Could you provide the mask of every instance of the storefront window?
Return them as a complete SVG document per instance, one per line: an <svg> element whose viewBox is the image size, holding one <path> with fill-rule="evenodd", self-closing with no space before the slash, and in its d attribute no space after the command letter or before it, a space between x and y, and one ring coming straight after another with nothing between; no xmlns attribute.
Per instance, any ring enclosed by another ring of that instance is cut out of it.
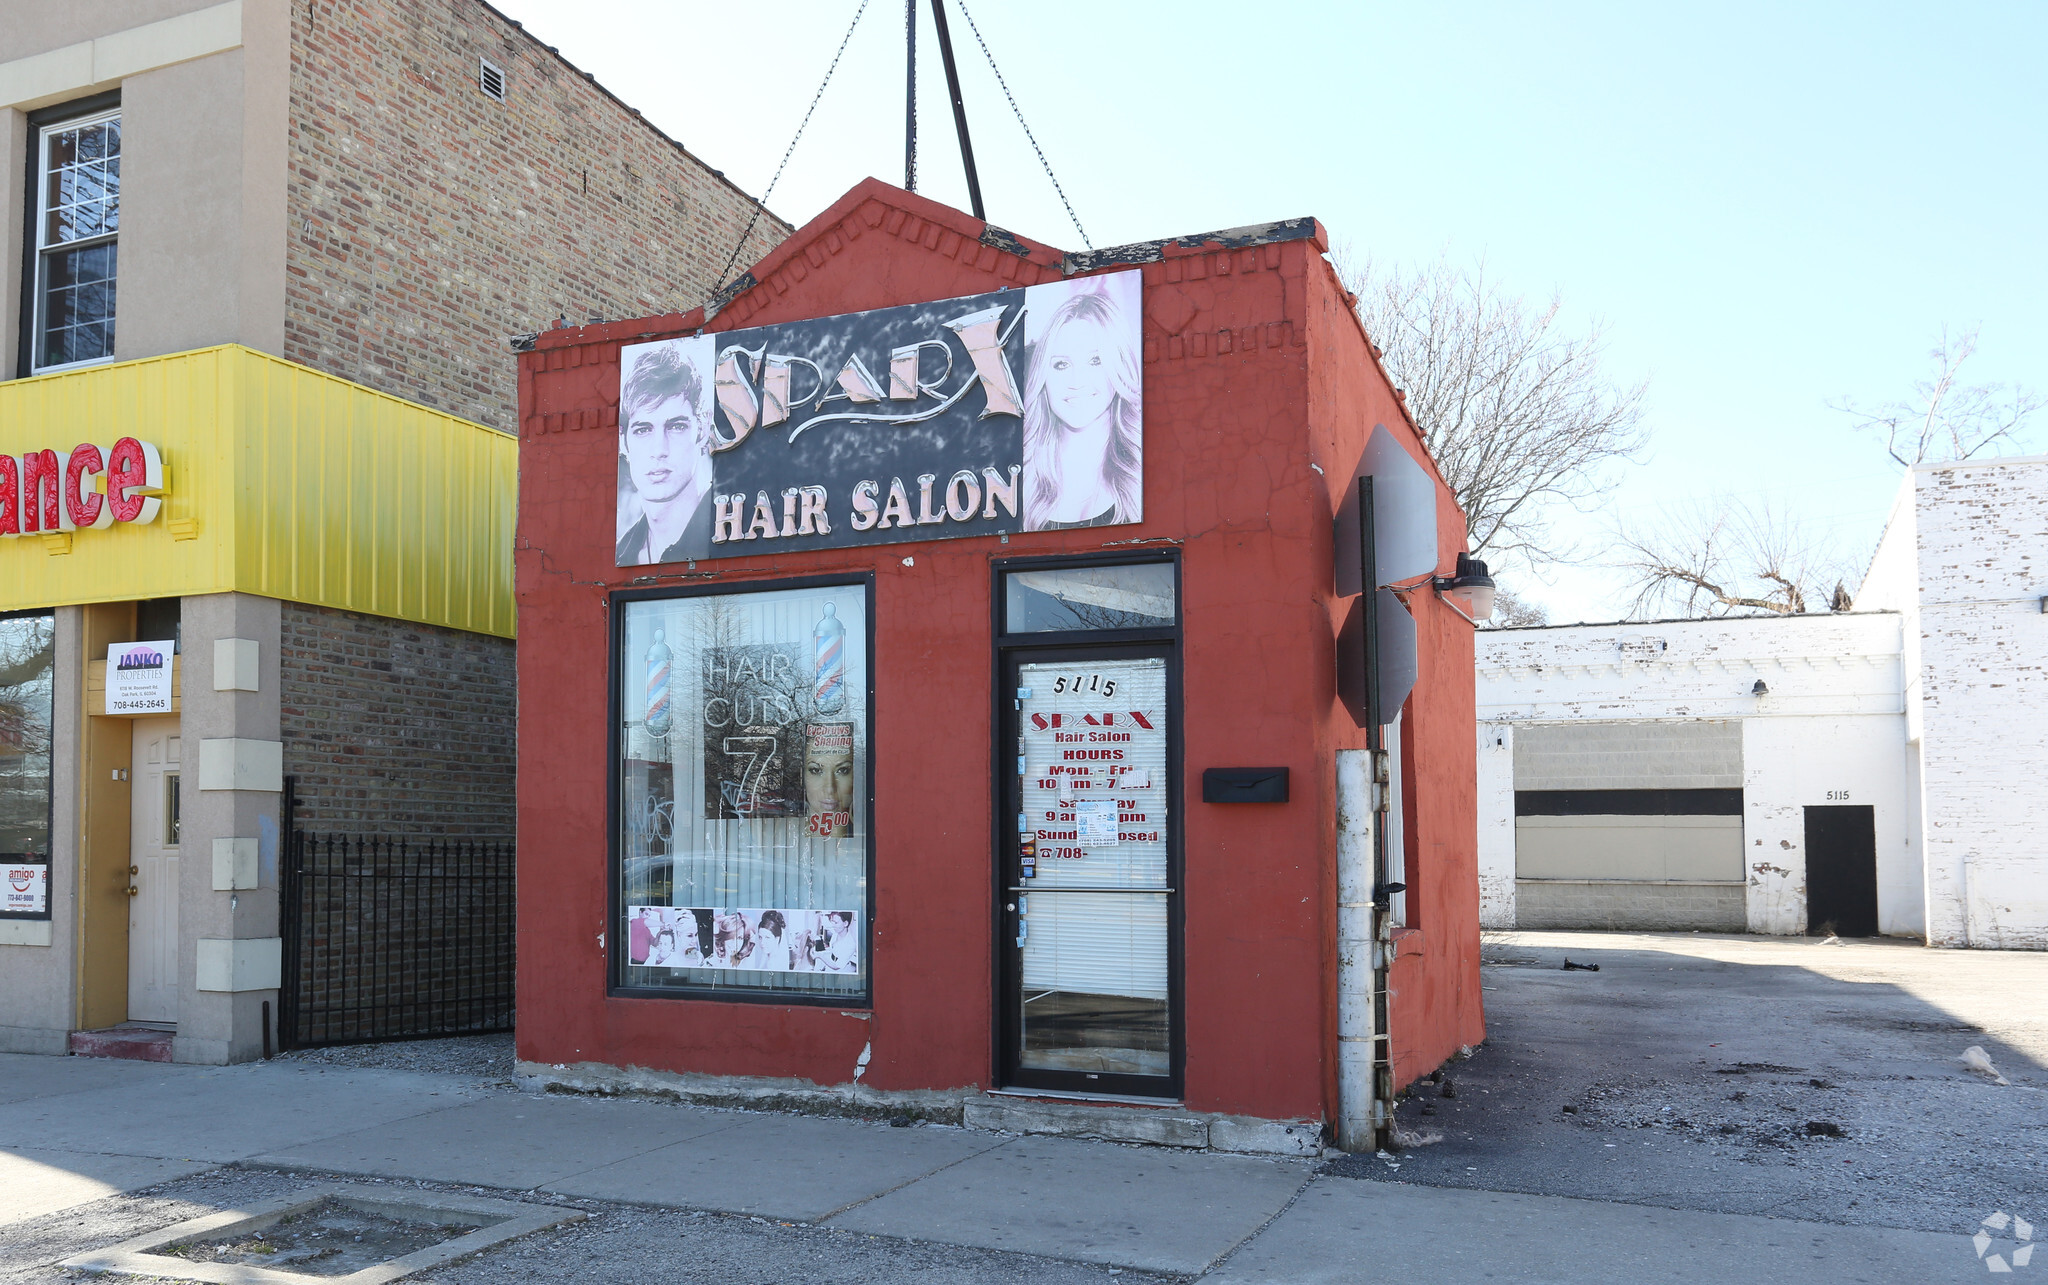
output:
<svg viewBox="0 0 2048 1285"><path fill-rule="evenodd" d="M615 663L619 725L619 983L632 990L718 990L731 995L816 996L843 1003L868 991L869 727L868 587L855 583L731 593L632 598L620 602L620 647Z"/></svg>
<svg viewBox="0 0 2048 1285"><path fill-rule="evenodd" d="M37 613L0 616L0 916L47 919L51 825L51 781L55 643L53 614Z"/></svg>

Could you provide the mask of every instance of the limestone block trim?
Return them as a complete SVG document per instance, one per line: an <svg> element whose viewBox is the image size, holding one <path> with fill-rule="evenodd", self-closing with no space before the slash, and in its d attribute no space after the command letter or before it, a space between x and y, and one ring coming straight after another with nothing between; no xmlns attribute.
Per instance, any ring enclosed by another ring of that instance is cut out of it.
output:
<svg viewBox="0 0 2048 1285"><path fill-rule="evenodd" d="M126 77L241 47L243 0L227 0L217 5L0 64L0 105L28 110L115 85Z"/></svg>
<svg viewBox="0 0 2048 1285"><path fill-rule="evenodd" d="M205 992L246 992L278 989L280 984L282 938L233 939L197 939L196 989Z"/></svg>
<svg viewBox="0 0 2048 1285"><path fill-rule="evenodd" d="M281 792L283 788L283 746L281 741L237 738L220 738L201 740L199 790L231 790Z"/></svg>
<svg viewBox="0 0 2048 1285"><path fill-rule="evenodd" d="M51 919L31 920L0 919L0 946L11 945L17 946L50 947L53 941L53 928Z"/></svg>
<svg viewBox="0 0 2048 1285"><path fill-rule="evenodd" d="M213 888L218 891L231 891L253 889L259 886L259 841L252 837L225 837L213 839Z"/></svg>
<svg viewBox="0 0 2048 1285"><path fill-rule="evenodd" d="M219 638L214 641L214 669L213 686L215 691L242 691L255 692L260 690L259 667L259 643L254 640L239 638Z"/></svg>

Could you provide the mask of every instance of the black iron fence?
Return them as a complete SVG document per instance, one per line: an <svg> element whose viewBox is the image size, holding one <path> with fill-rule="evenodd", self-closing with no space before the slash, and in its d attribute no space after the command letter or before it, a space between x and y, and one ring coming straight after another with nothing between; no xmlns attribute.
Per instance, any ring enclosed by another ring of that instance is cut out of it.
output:
<svg viewBox="0 0 2048 1285"><path fill-rule="evenodd" d="M281 883L284 987L281 995L280 1034L283 1048L511 1030L514 1010L514 846L511 841L419 839L310 834L288 828Z"/></svg>

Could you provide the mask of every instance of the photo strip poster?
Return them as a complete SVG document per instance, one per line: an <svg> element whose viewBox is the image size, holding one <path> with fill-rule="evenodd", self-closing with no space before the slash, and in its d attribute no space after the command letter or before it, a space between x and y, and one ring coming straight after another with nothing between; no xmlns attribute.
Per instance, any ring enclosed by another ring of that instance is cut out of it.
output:
<svg viewBox="0 0 2048 1285"><path fill-rule="evenodd" d="M860 933L854 912L801 909L634 906L627 908L628 963L636 967L683 969L718 968L780 973L858 974Z"/></svg>
<svg viewBox="0 0 2048 1285"><path fill-rule="evenodd" d="M767 553L1133 523L1144 517L1140 272L1131 270L954 299L622 347L620 365L617 566L634 566Z"/></svg>

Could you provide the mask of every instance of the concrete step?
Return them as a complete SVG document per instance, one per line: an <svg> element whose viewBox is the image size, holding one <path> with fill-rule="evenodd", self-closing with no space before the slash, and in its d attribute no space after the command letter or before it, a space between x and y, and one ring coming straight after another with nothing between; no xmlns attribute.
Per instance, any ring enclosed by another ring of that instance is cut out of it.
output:
<svg viewBox="0 0 2048 1285"><path fill-rule="evenodd" d="M1112 1105L1004 1094L983 1094L963 1100L963 1123L967 1128L1229 1152L1312 1158L1321 1154L1320 1127L1313 1122L1260 1120L1137 1103Z"/></svg>
<svg viewBox="0 0 2048 1285"><path fill-rule="evenodd" d="M69 1052L76 1056L112 1058L167 1063L172 1061L173 1032L150 1027L124 1025L98 1030L72 1032L69 1036Z"/></svg>

